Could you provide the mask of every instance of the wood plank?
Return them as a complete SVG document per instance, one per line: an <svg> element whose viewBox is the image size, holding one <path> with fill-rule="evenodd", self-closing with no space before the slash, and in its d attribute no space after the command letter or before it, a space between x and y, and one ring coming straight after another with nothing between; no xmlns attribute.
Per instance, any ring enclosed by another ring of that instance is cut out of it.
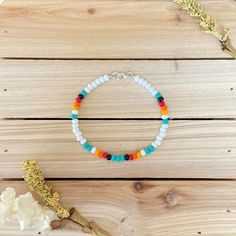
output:
<svg viewBox="0 0 236 236"><path fill-rule="evenodd" d="M235 223L236 219L236 183L231 181L144 181L140 182L126 181L65 181L61 182L55 182L52 184L55 190L61 194L64 205L69 207L73 206L78 208L84 216L89 219L94 220L110 232L112 236L180 236L184 235L193 236L201 235L218 236L234 236L236 233ZM82 234L78 233L79 227L70 224L63 230L59 230L49 233L49 235L70 236L74 235L85 236ZM0 190L2 190L7 186L11 186L15 188L19 194L28 191L25 182L0 182ZM8 236L25 235L33 235L32 231L20 233L15 226L9 226L0 230L0 235Z"/></svg>
<svg viewBox="0 0 236 236"><path fill-rule="evenodd" d="M177 61L95 61L48 61L42 60L23 61L15 60L11 61L3 59L0 63L0 86L1 90L0 95L0 118L13 117L39 117L64 118L69 116L74 99L82 88L99 76L114 71L131 71L142 76L151 82L164 96L168 105L171 118L236 118L236 112L235 106L236 102L236 95L235 97L236 83L235 77L236 71L236 61L231 60ZM89 95L81 109L81 117L88 118L121 117L119 118L131 117L135 118L139 117L154 118L160 116L154 100L147 91L130 80L124 81L111 81L97 89Z"/></svg>
<svg viewBox="0 0 236 236"><path fill-rule="evenodd" d="M202 33L194 21L184 12L180 10L178 6L171 1L161 0L156 0L126 1L124 7L124 2L116 0L111 1L95 0L91 1L81 0L45 0L43 1L31 0L24 1L20 0L5 0L0 9L0 57L27 57L50 58L229 58L228 54L222 51L218 41L212 36ZM229 28L232 41L236 43L236 5L234 0L207 0L205 1L200 1L208 12L221 24Z"/></svg>
<svg viewBox="0 0 236 236"><path fill-rule="evenodd" d="M236 160L235 156L236 144L236 121L172 121L165 140L159 148L152 155L139 160L122 163L112 163L94 156L84 150L76 140L71 131L70 121L15 120L17 121L0 121L0 178L22 178L22 173L20 169L23 161L29 159L35 159L39 161L44 169L45 175L52 178L117 178L115 177L125 178L129 177L154 178L236 178ZM159 129L160 121L82 121L80 127L86 138L94 145L106 151L119 154L138 150L151 143L155 137Z"/></svg>

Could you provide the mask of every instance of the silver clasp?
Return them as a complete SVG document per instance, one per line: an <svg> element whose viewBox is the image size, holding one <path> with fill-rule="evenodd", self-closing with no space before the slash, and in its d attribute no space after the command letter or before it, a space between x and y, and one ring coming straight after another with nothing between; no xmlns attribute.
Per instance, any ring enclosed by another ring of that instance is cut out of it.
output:
<svg viewBox="0 0 236 236"><path fill-rule="evenodd" d="M130 72L123 73L121 72L113 72L109 75L110 79L121 80L125 80L125 79L133 77L133 74Z"/></svg>

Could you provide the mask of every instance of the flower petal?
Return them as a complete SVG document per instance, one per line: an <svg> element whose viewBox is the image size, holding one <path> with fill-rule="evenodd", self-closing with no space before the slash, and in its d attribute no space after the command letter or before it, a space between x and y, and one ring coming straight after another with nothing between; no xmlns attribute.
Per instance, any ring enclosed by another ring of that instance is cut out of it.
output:
<svg viewBox="0 0 236 236"><path fill-rule="evenodd" d="M20 226L21 230L28 229L30 229L32 226L32 222L34 215L34 210L33 206L36 202L37 203L30 192L27 193L19 196L16 200L16 206L15 208L16 212L16 216L20 224Z"/></svg>
<svg viewBox="0 0 236 236"><path fill-rule="evenodd" d="M0 224L3 225L4 225L7 220L12 220L14 217L14 208L16 192L15 191L13 188L8 187L1 193L0 198Z"/></svg>

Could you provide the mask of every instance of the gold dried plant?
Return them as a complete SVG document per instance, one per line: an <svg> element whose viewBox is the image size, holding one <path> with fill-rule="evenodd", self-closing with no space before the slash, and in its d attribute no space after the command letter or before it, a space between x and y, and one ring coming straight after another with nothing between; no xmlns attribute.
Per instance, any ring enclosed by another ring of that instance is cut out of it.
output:
<svg viewBox="0 0 236 236"><path fill-rule="evenodd" d="M60 218L68 218L70 214L69 215L69 210L63 207L60 201L60 197L58 193L56 192L52 192L52 188L50 186L46 185L44 177L36 161L32 160L33 161L27 161L23 164L22 169L24 172L24 179L27 183L29 187L30 191L35 191L42 199L44 203L55 211Z"/></svg>
<svg viewBox="0 0 236 236"><path fill-rule="evenodd" d="M89 221L82 216L75 208L71 208L70 210L66 208L62 205L60 200L60 196L57 192L53 192L52 187L47 185L44 178L43 174L38 165L37 161L33 160L30 160L23 163L22 168L24 175L24 179L29 187L30 191L35 191L42 199L46 206L50 207L51 209L55 211L60 219L66 219L71 221L81 226L83 231L87 233L93 233L98 236L111 236L106 231L101 228L93 221ZM57 220L51 224L52 228L56 228L60 227L62 221Z"/></svg>
<svg viewBox="0 0 236 236"><path fill-rule="evenodd" d="M175 0L175 4L176 3L191 16L195 18L195 21L199 24L202 29L203 32L208 33L213 35L218 39L222 46L222 49L232 56L232 57L236 58L236 49L232 46L231 41L229 37L229 30L228 28L220 29L217 25L216 21L204 10L201 4L194 0Z"/></svg>

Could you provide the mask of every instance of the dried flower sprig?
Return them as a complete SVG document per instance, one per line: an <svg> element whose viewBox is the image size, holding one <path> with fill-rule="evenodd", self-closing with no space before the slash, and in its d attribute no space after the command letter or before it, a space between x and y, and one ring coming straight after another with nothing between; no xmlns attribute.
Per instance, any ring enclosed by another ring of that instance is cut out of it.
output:
<svg viewBox="0 0 236 236"><path fill-rule="evenodd" d="M208 33L213 35L218 39L222 46L222 49L232 56L232 57L236 58L236 49L232 46L231 41L229 37L229 29L227 28L222 29L224 30L219 30L219 28L217 25L216 21L210 16L208 14L203 8L201 4L194 0L175 0L176 3L191 16L193 16L196 20L196 21L200 26L202 28L203 32Z"/></svg>
<svg viewBox="0 0 236 236"><path fill-rule="evenodd" d="M28 184L30 191L36 191L37 193L42 199L45 204L55 210L57 214L60 218L68 218L70 214L69 215L69 210L63 207L60 201L60 197L58 193L56 192L52 192L52 188L50 186L46 185L44 177L39 167L37 162L33 160L30 160L23 163L22 169L24 172L24 179Z"/></svg>
<svg viewBox="0 0 236 236"><path fill-rule="evenodd" d="M82 226L83 231L90 233L94 232L98 236L111 236L107 232L98 226L95 222L91 222L87 220L74 208L68 209L62 206L60 200L60 196L57 192L53 192L51 187L46 184L43 174L38 165L37 161L33 160L30 160L23 163L22 169L24 172L24 179L27 183L29 187L30 191L35 191L42 199L45 204L56 212L59 218L69 220ZM54 220L51 225L53 229L60 227L62 221Z"/></svg>

